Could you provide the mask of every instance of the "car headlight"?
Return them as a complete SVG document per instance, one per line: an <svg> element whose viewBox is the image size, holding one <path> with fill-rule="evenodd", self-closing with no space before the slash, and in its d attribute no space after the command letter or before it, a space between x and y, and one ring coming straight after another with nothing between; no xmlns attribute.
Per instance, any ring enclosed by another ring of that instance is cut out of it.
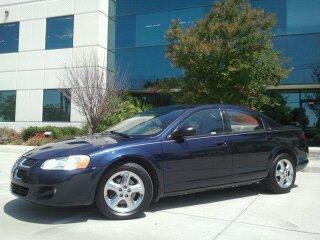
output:
<svg viewBox="0 0 320 240"><path fill-rule="evenodd" d="M41 166L42 169L47 170L69 170L84 169L89 165L90 161L90 157L85 155L72 155L74 156L69 156L65 157L50 159L45 161Z"/></svg>

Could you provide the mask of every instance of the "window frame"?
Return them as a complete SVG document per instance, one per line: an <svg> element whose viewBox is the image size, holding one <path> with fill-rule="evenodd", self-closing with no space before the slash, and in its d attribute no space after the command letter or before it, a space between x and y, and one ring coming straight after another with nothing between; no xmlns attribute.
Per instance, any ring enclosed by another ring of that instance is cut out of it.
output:
<svg viewBox="0 0 320 240"><path fill-rule="evenodd" d="M45 111L44 112L45 106L45 91L52 90L60 91L58 90L61 90L57 88L55 89L43 89L42 106L42 122L57 123L70 123L71 121L72 103L70 99L69 100L70 104L69 108L70 108L69 116L67 121L59 120L58 121L54 120L46 120L44 119ZM67 98L66 96L63 97ZM71 91L71 89L68 90Z"/></svg>
<svg viewBox="0 0 320 240"><path fill-rule="evenodd" d="M14 114L14 119L9 121L2 121L0 118L0 123L11 123L16 122L16 115L17 99L17 91L15 90L0 90L0 93L4 92L8 92L12 93L10 92L14 93L15 100L14 105L14 112L13 110Z"/></svg>
<svg viewBox="0 0 320 240"><path fill-rule="evenodd" d="M248 110L243 109L231 108L223 108L222 110L224 117L225 115L226 133L229 134L240 134L257 133L262 132L269 131L269 129L265 122L263 117L259 114L255 112L252 112ZM234 111L241 112L250 116L252 116L259 119L261 121L263 128L256 131L250 131L236 132L232 132L231 126L231 122L228 113L227 115L227 111L231 111L229 110Z"/></svg>
<svg viewBox="0 0 320 240"><path fill-rule="evenodd" d="M173 131L175 131L192 115L202 111L211 110L217 110L219 113L221 117L223 126L223 131L214 135L210 134L206 134L190 136L186 136L184 140L193 139L208 137L214 137L224 135L226 134L226 122L222 109L219 107L207 107L209 108L204 108L196 110L191 112L180 121L174 129L168 136L169 139Z"/></svg>
<svg viewBox="0 0 320 240"><path fill-rule="evenodd" d="M3 51L5 52L0 51L0 54L6 54L15 53L19 52L20 36L20 21L17 21L13 22L5 22L0 24L0 26L6 25L10 25L14 24L17 25L17 45L15 50L13 51Z"/></svg>
<svg viewBox="0 0 320 240"><path fill-rule="evenodd" d="M45 50L53 50L66 49L70 49L74 47L74 34L75 30L74 25L75 21L74 14L69 14L71 15L65 15L61 16L51 17L46 18L45 36ZM72 17L73 21L72 22L72 45L67 47L60 47L56 48L48 47L48 20L55 19L63 18L67 18L68 17Z"/></svg>

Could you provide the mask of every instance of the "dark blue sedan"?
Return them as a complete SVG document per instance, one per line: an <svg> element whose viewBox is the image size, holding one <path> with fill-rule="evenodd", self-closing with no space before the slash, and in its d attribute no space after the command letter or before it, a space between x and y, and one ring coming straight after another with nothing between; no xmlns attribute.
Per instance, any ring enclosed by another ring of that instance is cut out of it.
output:
<svg viewBox="0 0 320 240"><path fill-rule="evenodd" d="M104 132L90 136L42 146L27 153L18 159L12 170L11 183L12 194L37 203L56 206L90 205L94 203L103 214L112 219L129 219L146 210L152 201L156 201L162 197L206 190L250 184L261 182L273 193L288 193L294 184L297 171L301 170L308 164L308 150L303 131L297 128L284 127L258 112L242 107L226 105L207 105L203 106L174 106L152 109L137 115L120 123Z"/></svg>

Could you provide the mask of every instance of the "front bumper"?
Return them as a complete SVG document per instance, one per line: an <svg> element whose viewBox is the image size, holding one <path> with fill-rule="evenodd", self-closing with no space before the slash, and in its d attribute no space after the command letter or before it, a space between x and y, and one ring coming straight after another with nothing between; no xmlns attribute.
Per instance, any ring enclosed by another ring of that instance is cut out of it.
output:
<svg viewBox="0 0 320 240"><path fill-rule="evenodd" d="M89 205L93 203L98 182L103 171L103 169L95 168L71 171L53 170L50 171L44 170L38 167L29 169L20 167L14 167L12 171L11 180L11 192L17 196L36 203L54 206L66 206Z"/></svg>

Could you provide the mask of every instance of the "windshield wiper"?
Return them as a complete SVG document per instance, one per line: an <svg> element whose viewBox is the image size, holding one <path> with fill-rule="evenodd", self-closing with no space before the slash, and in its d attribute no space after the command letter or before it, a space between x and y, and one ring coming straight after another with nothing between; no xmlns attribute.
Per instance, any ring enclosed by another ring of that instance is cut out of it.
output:
<svg viewBox="0 0 320 240"><path fill-rule="evenodd" d="M130 136L126 134L115 131L111 130L113 131L106 131L105 133L109 134L118 135L125 138L130 138Z"/></svg>

